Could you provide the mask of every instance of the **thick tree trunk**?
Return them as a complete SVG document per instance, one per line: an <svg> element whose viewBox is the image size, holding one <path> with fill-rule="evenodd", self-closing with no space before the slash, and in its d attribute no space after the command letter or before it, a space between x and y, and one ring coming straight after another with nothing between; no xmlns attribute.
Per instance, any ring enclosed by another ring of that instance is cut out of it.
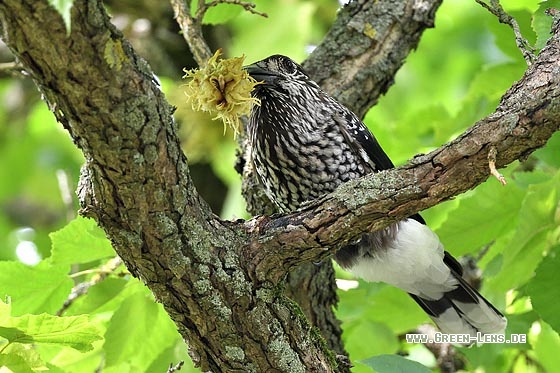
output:
<svg viewBox="0 0 560 373"><path fill-rule="evenodd" d="M43 0L7 0L0 3L1 36L37 84L56 117L68 131L86 158L79 190L83 213L97 220L132 273L142 279L165 308L190 346L193 359L205 371L240 371L326 372L347 369L336 365L336 360L317 330L311 327L298 306L283 295L282 281L290 270L302 264L328 260L335 250L368 230L377 229L471 188L488 178L487 157L490 148L497 151L497 166L503 166L541 146L560 126L560 45L557 24L552 39L522 79L508 91L496 112L478 123L458 139L427 155L416 158L406 166L345 184L334 193L310 204L293 214L272 218L260 217L247 222L228 222L218 219L199 196L191 182L186 159L180 148L171 110L153 79L149 68L110 23L101 2L93 0L77 0L73 4L71 32L68 36L60 15ZM359 106L368 106L371 98Z"/></svg>
<svg viewBox="0 0 560 373"><path fill-rule="evenodd" d="M68 36L60 15L44 1L8 1L0 4L3 38L39 86L54 114L68 131L86 158L79 191L83 214L95 218L103 228L131 272L146 283L174 320L191 349L191 355L204 371L333 371L336 364L319 334L312 330L297 307L283 296L281 287L269 282L253 283L240 262L239 250L248 242L243 225L221 222L199 197L192 184L173 120L171 107L166 102L145 61L139 58L110 22L101 2L85 0L75 2L72 13L72 31Z"/></svg>

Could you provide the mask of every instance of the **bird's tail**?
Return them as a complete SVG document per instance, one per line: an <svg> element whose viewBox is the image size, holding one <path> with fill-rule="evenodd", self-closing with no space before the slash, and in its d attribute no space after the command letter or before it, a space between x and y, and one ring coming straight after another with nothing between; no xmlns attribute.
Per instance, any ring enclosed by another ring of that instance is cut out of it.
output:
<svg viewBox="0 0 560 373"><path fill-rule="evenodd" d="M442 332L446 334L468 334L475 337L479 331L482 334L504 334L507 323L506 317L489 302L475 289L466 282L452 267L450 272L456 279L458 284L456 288L444 293L440 299L434 300L426 299L413 294L409 294L431 318Z"/></svg>

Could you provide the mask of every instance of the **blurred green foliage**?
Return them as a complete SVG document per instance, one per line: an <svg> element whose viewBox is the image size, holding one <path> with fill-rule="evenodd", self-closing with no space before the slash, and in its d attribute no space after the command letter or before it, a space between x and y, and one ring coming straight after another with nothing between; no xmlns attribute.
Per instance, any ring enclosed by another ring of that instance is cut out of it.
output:
<svg viewBox="0 0 560 373"><path fill-rule="evenodd" d="M182 371L195 371L187 355L187 348L166 313L142 284L129 276L123 266L113 270L65 309L65 317L79 317L72 339L52 339L53 331L66 330L71 319L49 317L61 310L73 286L93 280L114 254L102 231L91 221L76 217L77 203L74 195L83 158L28 80L4 77L0 81L0 288L7 302L0 303L0 364L22 373L47 368L54 372L82 372L165 371L171 363L186 360ZM560 242L560 134L556 134L549 143L521 163L516 162L503 171L509 183L504 188L493 178L471 191L422 213L449 251L458 256L473 256L483 272L482 293L508 315L508 333L527 334L526 344L488 344L478 347L457 349L466 371L489 372L560 372L559 310L556 298L560 275L558 257ZM427 152L445 143L494 110L503 94L527 67L515 43L513 32L472 0L444 1L437 15L435 28L426 31L417 50L413 52L395 78L395 84L364 119L395 163L401 165L416 154ZM196 184L217 212L226 218L246 216L240 190L240 179L234 170L236 144L229 132L224 137L222 124L189 109L182 91L181 67L194 67L184 44L171 20L170 9L150 13L140 0L129 14L125 2L115 5L114 19L139 50L150 51L149 43L158 40L158 56L145 55L160 77L169 101L178 107L176 116ZM378 372L438 370L436 359L423 345L408 344L401 337L429 319L403 292L385 285L359 282L357 288L340 291L339 317L343 322L345 344L355 365L353 372ZM213 47L221 47L229 56L246 55L247 64L277 52L302 61L325 34L337 14L338 3L332 0L257 0L257 9L270 15L266 19L230 6L216 6L206 21L213 25L205 30ZM546 7L560 7L560 1L504 0L502 6L516 18L526 39L540 49L546 42L551 20L543 14ZM420 366L395 356L396 352L424 365ZM349 275L338 270L339 277L349 279Z"/></svg>

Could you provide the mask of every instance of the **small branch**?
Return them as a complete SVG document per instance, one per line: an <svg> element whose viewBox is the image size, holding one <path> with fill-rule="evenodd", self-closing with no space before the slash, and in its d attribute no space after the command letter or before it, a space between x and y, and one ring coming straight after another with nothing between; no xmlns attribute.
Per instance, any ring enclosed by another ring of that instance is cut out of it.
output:
<svg viewBox="0 0 560 373"><path fill-rule="evenodd" d="M205 2L200 2L199 7L197 11L197 19L201 21L206 11L211 7L216 6L220 4L227 4L238 5L242 7L247 11L253 14L261 16L267 18L268 16L266 13L255 10L256 4L239 0L215 0L207 3Z"/></svg>
<svg viewBox="0 0 560 373"><path fill-rule="evenodd" d="M183 32L183 36L190 48L196 62L201 66L212 56L211 50L202 34L201 21L192 17L190 10L190 6L186 4L184 0L170 0L175 16L175 18Z"/></svg>
<svg viewBox="0 0 560 373"><path fill-rule="evenodd" d="M497 150L495 146L491 146L488 155L488 162L491 175L493 175L502 185L506 185L507 183L506 179L505 178L501 173L497 171L496 166L496 162Z"/></svg>
<svg viewBox="0 0 560 373"><path fill-rule="evenodd" d="M21 77L27 75L25 70L22 65L16 62L8 62L6 63L0 63L0 77L9 76Z"/></svg>
<svg viewBox="0 0 560 373"><path fill-rule="evenodd" d="M88 293L89 288L99 283L116 270L123 263L120 257L116 256L108 261L107 263L96 270L97 274L92 277L91 280L85 282L79 283L75 286L61 308L57 311L56 315L60 316L80 297ZM74 276L86 274L92 272L88 270L83 272L75 273Z"/></svg>
<svg viewBox="0 0 560 373"><path fill-rule="evenodd" d="M504 10L498 0L490 0L489 4L482 0L474 0L498 18L499 22L510 26L515 34L516 43L522 54L528 66L529 66L536 60L535 50L522 35L518 24L516 20Z"/></svg>
<svg viewBox="0 0 560 373"><path fill-rule="evenodd" d="M216 0L208 2L204 0L199 0L194 18L191 13L190 1L185 3L185 0L170 0L177 21L183 33L184 38L189 46L198 65L203 66L213 54L204 37L202 31L203 18L209 8L216 6L222 3L242 6L248 12L268 18L267 14L255 10L256 5L252 3L239 0Z"/></svg>

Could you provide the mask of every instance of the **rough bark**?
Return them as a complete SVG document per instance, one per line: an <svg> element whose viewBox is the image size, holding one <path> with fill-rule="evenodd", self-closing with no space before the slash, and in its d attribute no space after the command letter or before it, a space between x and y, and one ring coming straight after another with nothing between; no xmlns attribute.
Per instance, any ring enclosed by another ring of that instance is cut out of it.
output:
<svg viewBox="0 0 560 373"><path fill-rule="evenodd" d="M198 195L190 180L186 158L180 149L171 107L166 103L146 63L136 56L129 45L110 23L101 3L93 0L75 0L72 13L72 31L68 36L60 16L43 0L7 0L0 3L0 19L2 37L38 85L56 117L68 131L86 158L80 186L80 198L84 214L97 220L132 273L142 279L164 306L190 347L193 359L204 371L327 372L340 369L316 330L312 329L299 308L283 295L281 281L291 269L299 265L328 259L335 249L358 237L365 231L376 229L474 187L488 177L488 150L495 146L498 168L525 156L544 143L560 126L560 37L557 23L552 39L522 79L507 92L496 112L478 123L457 139L427 155L417 157L406 166L345 184L334 193L309 204L294 214L234 222L220 221Z"/></svg>
<svg viewBox="0 0 560 373"><path fill-rule="evenodd" d="M274 371L297 372L335 370L336 362L317 331L311 328L299 308L282 294L282 286L268 281L253 285L238 252L248 241L243 224L220 221L199 197L190 180L186 159L180 147L170 105L166 102L145 61L139 58L110 22L101 2L85 0L75 2L72 11L72 31L68 36L60 15L44 1L21 2L13 0L0 3L0 18L3 38L41 90L53 113L68 131L86 159L81 178L79 194L83 214L96 219L131 272L145 282L173 319L189 346L192 358L205 371L224 371L255 372Z"/></svg>

